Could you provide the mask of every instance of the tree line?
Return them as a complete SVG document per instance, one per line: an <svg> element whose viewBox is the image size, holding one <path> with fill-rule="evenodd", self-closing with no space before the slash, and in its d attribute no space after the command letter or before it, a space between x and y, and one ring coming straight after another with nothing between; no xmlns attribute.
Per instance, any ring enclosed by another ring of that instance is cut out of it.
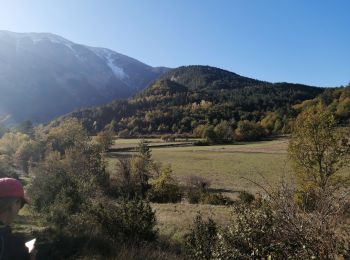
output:
<svg viewBox="0 0 350 260"><path fill-rule="evenodd" d="M311 98L322 92L320 89L288 84L263 85L251 86L235 89L193 90L168 79L156 82L142 93L128 100L115 101L110 104L96 108L82 110L71 113L68 117L74 117L79 119L90 133L96 133L110 126L122 137L134 137L142 135L181 134L193 135L198 137L196 128L203 125L215 127L223 121L227 121L233 130L240 128L237 132L238 139L258 139L262 136L274 134L290 133L291 119L295 117L298 111L293 106ZM257 128L245 137L244 130L247 125ZM256 136L251 134L257 132ZM263 128L262 132L259 128Z"/></svg>

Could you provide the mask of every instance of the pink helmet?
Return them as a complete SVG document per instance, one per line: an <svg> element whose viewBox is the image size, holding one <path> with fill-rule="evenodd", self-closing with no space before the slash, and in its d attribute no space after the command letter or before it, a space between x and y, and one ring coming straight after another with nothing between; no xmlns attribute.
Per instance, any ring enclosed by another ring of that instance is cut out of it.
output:
<svg viewBox="0 0 350 260"><path fill-rule="evenodd" d="M23 187L20 181L16 179L10 178L0 178L0 199L3 198L20 198L22 199L24 203L28 203L28 200L25 198L24 191Z"/></svg>

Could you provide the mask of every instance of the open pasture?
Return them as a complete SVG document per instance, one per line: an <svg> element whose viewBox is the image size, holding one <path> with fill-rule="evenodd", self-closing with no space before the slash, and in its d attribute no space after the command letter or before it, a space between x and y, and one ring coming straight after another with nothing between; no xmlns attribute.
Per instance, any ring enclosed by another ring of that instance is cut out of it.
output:
<svg viewBox="0 0 350 260"><path fill-rule="evenodd" d="M289 177L290 167L288 161L286 152L287 146L287 139L279 139L278 140L246 143L227 145L197 146L173 147L162 147L152 148L152 153L154 160L160 162L165 165L170 164L173 170L174 175L181 183L185 183L188 177L194 175L203 177L209 180L211 184L211 188L223 191L226 193L234 193L235 191L246 190L253 192L257 192L261 189L247 179L266 185L267 183L272 185L280 180L282 176ZM114 168L118 157L121 156L131 155L130 151L129 152L113 153L113 158L110 158L110 170ZM138 140L134 139L120 140L116 142L132 145L137 145ZM113 146L117 147L118 143Z"/></svg>
<svg viewBox="0 0 350 260"><path fill-rule="evenodd" d="M160 162L165 165L170 164L173 170L174 175L181 183L185 184L188 177L192 175L202 176L210 181L212 190L220 192L232 198L237 198L237 191L245 190L256 193L262 190L247 178L262 185L273 185L279 181L283 175L289 178L290 167L288 163L286 151L288 142L287 138L278 140L224 145L203 146L165 147L161 147L151 148L154 160ZM197 212L201 212L203 216L212 218L218 223L223 224L227 223L231 218L231 207L182 203L170 204L164 204L152 203L152 208L156 211L157 225L160 235L167 237L174 241L180 241L189 229ZM109 163L110 169L113 170L119 157L131 156L133 152L118 152L112 154ZM116 148L121 144L132 146L136 146L139 140L134 139L122 140L120 138L114 146ZM158 142L153 140L150 144Z"/></svg>

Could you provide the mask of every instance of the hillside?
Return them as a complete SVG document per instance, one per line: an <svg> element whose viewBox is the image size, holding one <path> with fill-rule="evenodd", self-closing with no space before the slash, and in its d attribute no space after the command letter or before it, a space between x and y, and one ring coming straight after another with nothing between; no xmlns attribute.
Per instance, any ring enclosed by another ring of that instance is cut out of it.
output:
<svg viewBox="0 0 350 260"><path fill-rule="evenodd" d="M287 122L287 115L293 113L292 106L305 100L315 98L318 94L322 93L324 89L299 84L281 83L274 84L243 77L231 72L208 66L189 66L175 69L167 73L153 83L143 91L132 98L125 100L115 101L105 106L77 111L67 115L81 119L85 127L92 132L100 131L113 120L113 126L116 131L125 135L176 133L190 133L199 125L211 124L216 125L222 120L228 121L232 126L236 126L239 121L243 120L260 121L272 112L276 114L275 120L280 120L280 131Z"/></svg>
<svg viewBox="0 0 350 260"><path fill-rule="evenodd" d="M172 70L160 77L162 79L168 79L175 82L188 87L191 90L197 91L200 90L214 90L229 89L242 88L246 86L252 86L265 85L267 82L257 80L241 76L232 72L208 66L185 66L175 69L177 70Z"/></svg>
<svg viewBox="0 0 350 260"><path fill-rule="evenodd" d="M6 31L0 31L0 116L11 116L9 122L18 123L24 120L31 120L35 122L45 122L54 118L78 108L104 104L118 98L126 98L145 88L150 83L169 69L160 67L156 68L149 66L137 60L108 49L92 47L74 43L57 35L46 33L17 33Z"/></svg>
<svg viewBox="0 0 350 260"><path fill-rule="evenodd" d="M349 124L350 120L350 84L345 87L336 88L332 89L328 89L314 99L305 101L300 104L295 105L293 108L298 111L302 111L311 106L321 102L322 104L330 110L335 117L338 123L345 126Z"/></svg>

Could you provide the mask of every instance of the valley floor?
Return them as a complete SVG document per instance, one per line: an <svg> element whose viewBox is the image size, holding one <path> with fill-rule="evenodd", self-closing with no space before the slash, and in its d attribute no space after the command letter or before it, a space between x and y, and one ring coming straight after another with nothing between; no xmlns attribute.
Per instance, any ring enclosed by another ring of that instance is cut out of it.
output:
<svg viewBox="0 0 350 260"><path fill-rule="evenodd" d="M180 183L185 184L188 177L193 175L203 177L211 183L210 187L212 191L219 192L234 199L237 197L239 191L248 191L255 194L262 191L257 185L250 181L256 182L264 186L272 186L280 181L283 177L288 179L290 175L290 167L288 161L286 152L287 150L288 140L284 138L278 140L244 143L240 143L229 145L195 146L172 146L173 143L165 143L158 139L151 139L147 140L152 151L152 156L154 160L160 162L164 165L171 165L174 176L178 179ZM156 213L159 231L161 235L176 241L180 241L188 230L197 212L201 213L205 216L210 217L219 223L227 223L231 217L231 211L230 207L223 206L192 204L185 202L172 204L159 204L153 203L152 205ZM109 161L109 169L112 174L116 166L118 158L131 156L133 152L122 150L110 154ZM137 146L139 139L117 139L113 147L116 148L121 147L130 149Z"/></svg>

